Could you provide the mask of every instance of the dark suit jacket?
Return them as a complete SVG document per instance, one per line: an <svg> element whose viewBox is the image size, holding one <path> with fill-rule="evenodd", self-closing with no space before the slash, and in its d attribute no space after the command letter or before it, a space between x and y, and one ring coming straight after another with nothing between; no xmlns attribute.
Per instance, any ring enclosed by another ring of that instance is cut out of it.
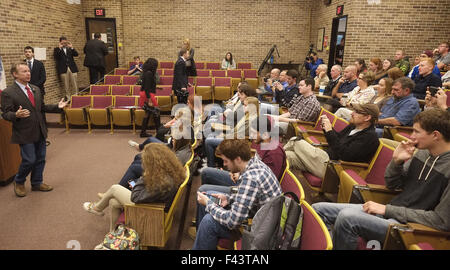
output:
<svg viewBox="0 0 450 270"><path fill-rule="evenodd" d="M73 57L78 56L78 52L73 48L67 48L67 55L65 54L63 49L58 47L57 47L55 48L54 49L54 58L56 62L56 66L58 75L62 74L67 72L67 68L68 66L73 73L79 72L78 71L78 69Z"/></svg>
<svg viewBox="0 0 450 270"><path fill-rule="evenodd" d="M188 77L186 69L186 65L185 62L182 57L179 57L174 67L174 73L172 89L175 90L179 90L183 88L187 88L188 84Z"/></svg>
<svg viewBox="0 0 450 270"><path fill-rule="evenodd" d="M84 52L86 55L84 62L84 66L89 67L105 67L105 60L104 56L108 54L108 51L104 42L98 39L92 39L87 42L84 48Z"/></svg>
<svg viewBox="0 0 450 270"><path fill-rule="evenodd" d="M44 83L46 82L46 73L44 65L41 61L34 59L32 68L31 72L31 76L30 83L39 87L40 90L42 95L46 94L45 93ZM27 61L25 58L24 62L27 63Z"/></svg>
<svg viewBox="0 0 450 270"><path fill-rule="evenodd" d="M29 84L34 96L36 107L34 107L28 97L15 82L5 89L1 94L1 104L2 116L4 119L13 122L11 143L18 144L27 144L36 142L40 139L42 134L43 138L47 138L47 129L45 121L43 117L43 112L62 112L62 110L58 108L58 105L45 105L39 89L37 86ZM22 109L26 109L30 111L30 116L26 118L16 118L15 114L21 105Z"/></svg>

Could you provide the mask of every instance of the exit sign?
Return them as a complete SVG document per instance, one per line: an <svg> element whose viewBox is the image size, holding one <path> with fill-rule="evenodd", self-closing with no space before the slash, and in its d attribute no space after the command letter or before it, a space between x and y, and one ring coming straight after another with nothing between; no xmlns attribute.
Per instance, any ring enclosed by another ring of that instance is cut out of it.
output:
<svg viewBox="0 0 450 270"><path fill-rule="evenodd" d="M339 16L343 15L344 7L344 5L339 5L341 6L337 6L336 11L336 15Z"/></svg>
<svg viewBox="0 0 450 270"><path fill-rule="evenodd" d="M95 15L97 17L105 17L105 9L96 9L98 8L94 9Z"/></svg>

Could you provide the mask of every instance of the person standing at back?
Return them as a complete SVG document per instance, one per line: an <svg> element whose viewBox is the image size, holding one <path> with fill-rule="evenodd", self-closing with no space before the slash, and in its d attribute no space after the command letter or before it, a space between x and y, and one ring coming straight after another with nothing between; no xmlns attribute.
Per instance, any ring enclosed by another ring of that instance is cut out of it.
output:
<svg viewBox="0 0 450 270"><path fill-rule="evenodd" d="M186 38L186 39L183 40L183 46L184 48L185 46L189 53L189 55L185 62L186 62L187 75L190 76L197 76L196 66L195 65L194 56L195 52L193 48L191 47L190 40Z"/></svg>
<svg viewBox="0 0 450 270"><path fill-rule="evenodd" d="M44 64L40 61L35 59L34 56L34 48L30 46L26 46L24 49L24 52L26 59L24 60L27 64L30 70L31 74L31 76L30 83L39 87L42 97L44 97L45 93L44 85L46 81L46 72Z"/></svg>
<svg viewBox="0 0 450 270"><path fill-rule="evenodd" d="M175 64L174 69L174 73L172 89L176 95L178 103L182 103L186 104L189 93L187 89L189 85L186 64L187 59L189 59L189 52L185 46L179 51L179 57Z"/></svg>
<svg viewBox="0 0 450 270"><path fill-rule="evenodd" d="M89 69L90 80L90 84L94 84L100 80L103 80L105 73L105 57L108 53L105 43L101 40L101 36L99 32L94 34L94 39L89 40L86 44L84 48L84 53L86 54L84 62L84 66L88 67Z"/></svg>
<svg viewBox="0 0 450 270"><path fill-rule="evenodd" d="M68 99L71 97L72 93L78 94L77 75L78 69L73 57L78 56L78 52L73 48L72 43L68 41L66 37L62 36L59 43L58 47L54 48L54 58L56 62L57 73L60 77L63 84L64 93ZM70 85L72 85L72 90L70 90Z"/></svg>

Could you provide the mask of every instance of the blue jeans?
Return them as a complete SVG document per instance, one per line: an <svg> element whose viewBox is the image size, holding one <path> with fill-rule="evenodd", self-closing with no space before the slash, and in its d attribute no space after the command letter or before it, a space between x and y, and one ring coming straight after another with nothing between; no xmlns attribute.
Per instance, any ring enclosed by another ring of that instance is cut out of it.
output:
<svg viewBox="0 0 450 270"><path fill-rule="evenodd" d="M120 181L119 184L124 187L128 189L130 189L128 182L130 180L135 180L141 177L143 172L141 154L137 154L134 160L128 168L124 175Z"/></svg>
<svg viewBox="0 0 450 270"><path fill-rule="evenodd" d="M221 138L206 138L205 141L205 149L207 160L207 166L210 167L215 167L215 158L216 158L215 154L215 150L220 143L225 139Z"/></svg>
<svg viewBox="0 0 450 270"><path fill-rule="evenodd" d="M383 137L384 129L385 128L382 128L376 127L375 131L378 138L382 138Z"/></svg>
<svg viewBox="0 0 450 270"><path fill-rule="evenodd" d="M139 149L142 151L144 148L146 144L153 143L165 143L160 140L154 137L149 137L141 144L139 144Z"/></svg>
<svg viewBox="0 0 450 270"><path fill-rule="evenodd" d="M330 203L321 202L311 205L327 226L333 239L333 247L337 250L353 250L357 249L358 243L358 238L360 237L368 241L373 240L378 240L382 246L390 223L400 223L394 219L386 219L381 216L365 213L362 209L362 204ZM333 231L331 231L331 226L334 225Z"/></svg>
<svg viewBox="0 0 450 270"><path fill-rule="evenodd" d="M222 225L213 218L210 214L206 214L200 223L198 228L196 238L192 250L215 250L218 242L218 238L231 238L231 232L226 226Z"/></svg>
<svg viewBox="0 0 450 270"><path fill-rule="evenodd" d="M21 144L20 147L21 156L22 160L17 173L15 177L15 182L18 184L24 184L27 176L31 173L31 186L39 186L43 181L43 173L45 165L46 147L46 140L42 137L38 142L27 144Z"/></svg>
<svg viewBox="0 0 450 270"><path fill-rule="evenodd" d="M212 168L206 167L208 168L204 168L201 172L201 184L204 185L208 184L209 185L231 186L237 185L236 184L236 183L232 181L230 175L228 171Z"/></svg>

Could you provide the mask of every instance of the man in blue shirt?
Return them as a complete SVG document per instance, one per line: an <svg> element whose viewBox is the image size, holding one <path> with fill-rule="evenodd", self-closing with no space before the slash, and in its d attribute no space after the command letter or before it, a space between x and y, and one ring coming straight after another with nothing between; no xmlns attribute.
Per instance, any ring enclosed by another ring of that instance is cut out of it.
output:
<svg viewBox="0 0 450 270"><path fill-rule="evenodd" d="M416 114L420 113L420 108L416 98L411 94L412 90L415 86L415 84L410 78L402 77L394 81L392 88L392 95L394 96L389 99L385 106L382 107L376 131L379 138L381 138L383 133L383 126L412 126L414 118Z"/></svg>
<svg viewBox="0 0 450 270"><path fill-rule="evenodd" d="M289 70L286 74L286 81L288 85L284 86L286 84L280 84L282 83L278 82L274 84L275 88L275 96L276 102L280 104L280 105L288 108L292 105L291 103L294 98L300 94L298 90L297 81L298 76L298 72L297 71L292 69L293 70Z"/></svg>
<svg viewBox="0 0 450 270"><path fill-rule="evenodd" d="M305 68L308 70L310 70L310 75L313 79L316 75L316 70L319 65L324 63L322 59L320 58L318 58L318 56L316 52L312 52L309 57L306 58L305 64Z"/></svg>

